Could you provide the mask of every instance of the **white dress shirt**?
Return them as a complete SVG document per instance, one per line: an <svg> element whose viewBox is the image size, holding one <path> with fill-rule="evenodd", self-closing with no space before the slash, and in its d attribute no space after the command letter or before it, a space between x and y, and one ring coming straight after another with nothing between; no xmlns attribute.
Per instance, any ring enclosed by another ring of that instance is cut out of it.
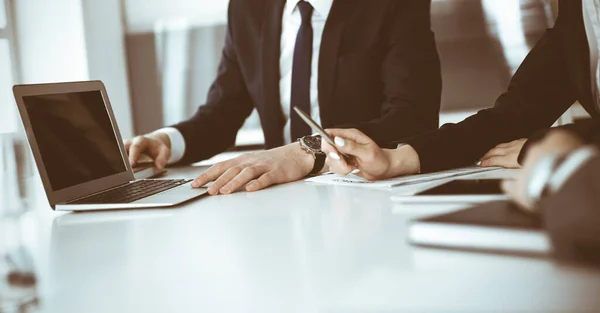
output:
<svg viewBox="0 0 600 313"><path fill-rule="evenodd" d="M600 64L599 60L600 54L600 7L597 0L583 0L583 13L584 23L590 51L590 57L592 89L597 107L600 109Z"/></svg>
<svg viewBox="0 0 600 313"><path fill-rule="evenodd" d="M286 119L286 123L284 127L284 143L292 143L291 132L291 126L290 111L292 84L292 71L296 39L302 20L300 12L297 5L302 0L287 0L284 9L282 19L280 66L280 96L283 113ZM319 56L321 43L324 27L334 0L305 0L313 6L314 10L312 17L313 39L313 47L310 96L311 102L311 116L316 122L320 124L320 114L318 98L318 74ZM171 156L169 160L170 164L181 160L185 152L185 142L181 133L175 128L168 127L157 131L169 135L171 143Z"/></svg>

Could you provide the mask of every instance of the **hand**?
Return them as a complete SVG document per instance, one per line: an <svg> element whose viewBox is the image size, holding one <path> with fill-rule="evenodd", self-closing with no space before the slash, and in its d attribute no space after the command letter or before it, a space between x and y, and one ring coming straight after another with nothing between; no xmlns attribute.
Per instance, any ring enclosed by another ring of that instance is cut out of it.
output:
<svg viewBox="0 0 600 313"><path fill-rule="evenodd" d="M192 187L196 188L201 187L212 181L215 181L208 189L209 195L225 194L229 194L234 192L245 186L245 190L251 192L260 190L275 184L279 184L298 180L308 175L314 166L314 157L310 154L303 151L298 143L293 143L288 145L267 151L246 154L231 160L218 163L213 166L193 181Z"/></svg>
<svg viewBox="0 0 600 313"><path fill-rule="evenodd" d="M487 152L480 160L480 167L493 167L498 166L506 168L520 168L521 166L518 161L518 158L522 148L527 141L527 139L521 139L506 143L500 144L495 147Z"/></svg>
<svg viewBox="0 0 600 313"><path fill-rule="evenodd" d="M155 132L145 135L136 137L125 141L124 144L129 156L129 161L132 167L136 166L142 153L151 157L154 161L154 166L161 171L167 164L171 154L171 143L168 135L160 132Z"/></svg>
<svg viewBox="0 0 600 313"><path fill-rule="evenodd" d="M418 173L420 170L419 159L417 154L411 146L404 146L399 149L382 149L372 140L367 136L359 131L354 129L330 129L326 131L335 138L336 148L333 147L323 140L322 143L322 150L327 156L326 163L331 171L337 174L346 175L358 169L357 175L369 180L379 180L406 174ZM352 156L352 160L344 160L337 152L337 150Z"/></svg>
<svg viewBox="0 0 600 313"><path fill-rule="evenodd" d="M544 157L550 155L562 155L567 154L585 145L576 135L568 131L560 130L549 133L540 143L531 147L527 154L522 171L518 175L515 180L505 180L502 185L504 192L516 203L522 207L528 209L532 209L535 204L530 202L527 192L527 187L531 173L536 164Z"/></svg>

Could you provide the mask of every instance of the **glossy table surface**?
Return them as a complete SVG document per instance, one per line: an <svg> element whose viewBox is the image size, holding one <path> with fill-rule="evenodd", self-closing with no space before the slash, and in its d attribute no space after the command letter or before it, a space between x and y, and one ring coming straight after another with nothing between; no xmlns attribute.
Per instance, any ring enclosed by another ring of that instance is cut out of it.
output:
<svg viewBox="0 0 600 313"><path fill-rule="evenodd" d="M390 196L407 190L394 189L378 190L297 182L254 193L242 192L226 196L206 197L177 208L167 209L64 214L50 211L40 186L34 212L29 215L36 230L28 240L34 254L40 282L41 311L54 313L157 312L543 312L597 312L600 308L600 271L573 265L561 265L546 259L431 249L411 246L406 242L406 225L412 218L455 210L465 205L418 205L406 206L392 202ZM169 177L195 177L206 167L187 167L169 170Z"/></svg>

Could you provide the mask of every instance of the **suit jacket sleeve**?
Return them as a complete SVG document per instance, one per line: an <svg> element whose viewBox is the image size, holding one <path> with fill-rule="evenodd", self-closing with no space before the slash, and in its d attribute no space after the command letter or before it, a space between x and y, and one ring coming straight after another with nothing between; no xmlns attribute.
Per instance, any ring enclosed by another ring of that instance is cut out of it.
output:
<svg viewBox="0 0 600 313"><path fill-rule="evenodd" d="M573 49L562 44L561 33L564 23L564 17L559 14L555 27L547 31L525 59L512 79L506 92L499 97L494 107L481 111L457 124L446 124L436 131L404 141L413 147L419 154L422 172L433 171L469 165L473 164L490 149L500 143L528 137L538 129L550 127L556 120L575 100L576 95L569 82L565 49Z"/></svg>
<svg viewBox="0 0 600 313"><path fill-rule="evenodd" d="M585 261L600 264L600 156L595 156L575 172L557 193L541 201L541 207L545 226L552 241L556 257L561 260Z"/></svg>
<svg viewBox="0 0 600 313"><path fill-rule="evenodd" d="M224 151L235 144L235 139L238 131L252 111L254 107L242 75L238 62L236 49L234 45L231 23L235 22L235 17L231 18L234 5L232 0L229 8L227 33L217 76L209 91L206 104L200 107L192 118L173 126L181 132L185 141L186 151L180 163L190 163L209 158Z"/></svg>
<svg viewBox="0 0 600 313"><path fill-rule="evenodd" d="M381 106L381 116L374 120L347 125L337 125L343 128L357 128L381 145L388 145L394 140L412 137L438 128L441 91L441 76L440 63L433 34L430 28L430 0L413 0L401 2L395 1L389 17L390 22L386 53L382 62L383 103L374 103L373 105Z"/></svg>

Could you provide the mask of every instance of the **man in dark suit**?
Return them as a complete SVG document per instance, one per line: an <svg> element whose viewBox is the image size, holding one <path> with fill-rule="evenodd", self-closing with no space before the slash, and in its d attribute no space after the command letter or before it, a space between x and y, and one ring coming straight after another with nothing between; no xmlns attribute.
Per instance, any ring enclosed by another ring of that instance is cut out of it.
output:
<svg viewBox="0 0 600 313"><path fill-rule="evenodd" d="M481 160L483 166L499 165L509 167L518 167L517 156L525 151L521 140L550 127L577 99L593 119L580 125L574 125L567 127L579 133L581 138L588 139L593 130L599 129L600 113L600 61L600 0L560 0L559 5L559 16L553 29L549 29L528 55L512 79L507 92L499 97L494 107L481 111L457 124L445 124L439 130L405 140L400 140L400 147L395 143L384 150L358 130L331 130L332 135L338 136L338 149L357 157L358 161L355 165L348 164L335 153L334 148L324 143L323 150L332 155L327 162L330 168L337 173L345 174L357 168L361 170L359 174L372 179L381 179L400 175L434 171L471 165Z"/></svg>
<svg viewBox="0 0 600 313"><path fill-rule="evenodd" d="M189 163L209 158L233 146L238 131L253 109L258 109L267 151L250 154L213 166L193 182L196 188L216 179L209 189L210 194L231 193L251 182L245 190L255 191L273 184L297 180L322 170L325 158L320 151L320 138L310 138L311 131L290 108L297 105L325 127L351 127L359 129L381 144L400 138L406 138L437 129L441 89L440 65L430 24L430 0L382 0L370 1L348 0L232 0L229 7L228 26L225 45L217 77L209 92L207 103L190 119L181 123L126 142L132 165L136 163L141 152L154 157L156 167L162 168L168 163Z"/></svg>
<svg viewBox="0 0 600 313"><path fill-rule="evenodd" d="M561 260L588 262L600 264L600 154L597 149L600 144L600 136L595 136L592 145L585 145L583 140L575 132L562 130L550 132L541 142L530 149L524 162L524 168L515 180L506 180L503 185L504 190L522 208L531 213L541 215L546 229L552 241L555 257Z"/></svg>

